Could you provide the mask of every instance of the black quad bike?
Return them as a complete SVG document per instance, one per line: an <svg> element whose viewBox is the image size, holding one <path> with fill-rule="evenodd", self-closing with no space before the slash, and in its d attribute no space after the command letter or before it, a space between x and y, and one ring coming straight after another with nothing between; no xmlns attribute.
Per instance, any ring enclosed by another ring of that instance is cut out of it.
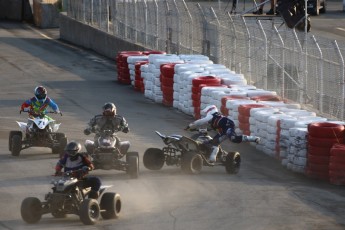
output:
<svg viewBox="0 0 345 230"><path fill-rule="evenodd" d="M59 128L60 124L57 124L54 119L50 119L44 114L35 114L31 113L33 117L28 118L28 123L22 122L17 122L21 130L22 131L10 131L9 136L9 150L13 156L19 156L21 150L26 149L32 147L47 147L52 149L52 154L62 154L63 151L68 141L66 135L62 133L57 132ZM47 113L55 113L50 111ZM24 112L30 112L28 111L21 111ZM61 117L63 115L60 113Z"/></svg>
<svg viewBox="0 0 345 230"><path fill-rule="evenodd" d="M175 135L166 136L157 131L154 132L161 138L166 146L162 149L156 148L148 148L143 155L143 163L146 168L150 170L160 170L163 166L165 162L167 166L175 165L181 168L183 171L189 174L197 174L201 172L203 166L225 166L226 172L230 174L236 174L239 172L241 161L240 152L227 152L219 146L219 151L216 158L216 162L212 163L208 160L211 153L211 147L205 144L203 141L213 139L208 135L207 130L200 129L196 135L194 135L190 138L182 135Z"/></svg>
<svg viewBox="0 0 345 230"><path fill-rule="evenodd" d="M38 223L43 214L51 213L54 218L65 218L69 214L73 214L78 215L82 223L86 225L91 225L96 224L101 215L103 219L113 219L118 218L121 210L121 199L119 193L104 192L106 188L111 186L102 186L99 192L99 199L93 199L89 197L90 188L82 188L82 179L79 181L77 174L82 172L82 170L71 172L65 172L60 179L52 181L53 186L52 191L45 195L45 200L41 202L37 197L28 197L23 200L21 204L21 215L23 220L30 224Z"/></svg>
<svg viewBox="0 0 345 230"><path fill-rule="evenodd" d="M99 132L98 137L96 141L86 140L85 143L85 147L89 156L95 167L95 169L101 169L108 170L112 169L124 171L128 173L131 178L138 178L139 170L139 156L138 152L128 152L130 145L130 141L121 141L116 134L117 131L113 132L112 130L103 130ZM124 160L121 159L124 158Z"/></svg>

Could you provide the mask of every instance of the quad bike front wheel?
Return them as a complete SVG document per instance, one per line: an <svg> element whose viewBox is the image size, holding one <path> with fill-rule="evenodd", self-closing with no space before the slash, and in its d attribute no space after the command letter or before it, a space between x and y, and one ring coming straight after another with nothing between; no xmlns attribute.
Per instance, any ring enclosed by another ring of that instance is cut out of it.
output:
<svg viewBox="0 0 345 230"><path fill-rule="evenodd" d="M226 172L229 174L236 174L238 173L240 169L241 161L240 153L238 152L229 152L227 156L226 155L225 166Z"/></svg>
<svg viewBox="0 0 345 230"><path fill-rule="evenodd" d="M145 167L146 168L150 170L159 170L163 167L165 160L165 156L164 152L160 149L156 148L149 148L144 152L143 159L143 163Z"/></svg>
<svg viewBox="0 0 345 230"><path fill-rule="evenodd" d="M9 151L12 151L12 137L15 135L17 135L21 137L22 139L22 132L20 131L10 131L9 136L9 144L8 142Z"/></svg>
<svg viewBox="0 0 345 230"><path fill-rule="evenodd" d="M92 225L96 224L99 219L100 215L100 207L98 201L94 199L89 199L90 198L83 200L83 201L80 205L79 216L81 221L86 225Z"/></svg>
<svg viewBox="0 0 345 230"><path fill-rule="evenodd" d="M121 199L119 194L115 193L108 192L103 194L100 203L101 215L103 219L114 219L119 217L121 209L122 204Z"/></svg>
<svg viewBox="0 0 345 230"><path fill-rule="evenodd" d="M189 153L184 153L183 158L182 156L181 168L185 173L192 174L198 174L201 172L203 164L203 159L201 155L197 153L193 152L187 152Z"/></svg>
<svg viewBox="0 0 345 230"><path fill-rule="evenodd" d="M22 136L20 135L13 135L11 141L11 152L13 156L19 156L20 152L22 149Z"/></svg>
<svg viewBox="0 0 345 230"><path fill-rule="evenodd" d="M42 213L42 207L41 203L39 199L35 197L28 197L24 199L21 204L21 213L22 219L26 222L30 224L36 223L41 219Z"/></svg>

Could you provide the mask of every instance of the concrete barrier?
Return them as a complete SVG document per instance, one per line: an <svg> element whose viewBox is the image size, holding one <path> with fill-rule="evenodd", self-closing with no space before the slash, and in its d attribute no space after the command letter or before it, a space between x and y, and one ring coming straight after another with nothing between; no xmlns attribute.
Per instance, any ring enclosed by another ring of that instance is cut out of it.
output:
<svg viewBox="0 0 345 230"><path fill-rule="evenodd" d="M59 13L57 5L56 4L60 1L56 0L55 1L51 0L48 3L44 0L34 0L33 3L34 18L34 22L37 27L44 28L54 28L59 27Z"/></svg>
<svg viewBox="0 0 345 230"><path fill-rule="evenodd" d="M28 0L0 0L0 19L12 20L19 21L25 20L27 21L31 21L32 19L32 11Z"/></svg>
<svg viewBox="0 0 345 230"><path fill-rule="evenodd" d="M147 50L141 46L133 44L124 40L117 38L114 36L105 32L99 30L90 26L79 22L71 18L66 16L66 13L61 13L59 18L60 22L60 37L61 39L85 48L90 49L100 54L109 58L114 59L119 51L132 50L136 51Z"/></svg>

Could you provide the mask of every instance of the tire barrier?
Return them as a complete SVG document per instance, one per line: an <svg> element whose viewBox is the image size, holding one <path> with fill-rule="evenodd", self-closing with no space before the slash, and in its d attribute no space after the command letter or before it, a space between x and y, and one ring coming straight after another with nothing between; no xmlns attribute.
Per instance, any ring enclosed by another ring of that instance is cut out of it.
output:
<svg viewBox="0 0 345 230"><path fill-rule="evenodd" d="M345 145L341 144L337 144L333 145L330 151L329 175L329 180L331 184L340 185L345 185Z"/></svg>
<svg viewBox="0 0 345 230"><path fill-rule="evenodd" d="M329 121L325 118L317 116L314 112L301 109L301 104L287 103L274 92L256 88L255 86L248 85L242 74L238 74L219 64L214 64L206 56L198 55L152 54L140 51L136 52L130 51L118 53L116 59L119 72L119 82L128 84L128 75L135 90L144 93L144 96L154 101L179 110L198 119L204 115L199 112L207 106L212 104L217 106L220 112L234 121L237 134L242 134L259 136L262 141L258 144L249 143L261 152L275 158L285 167L294 172L304 174L309 177L328 181L333 184L343 185L345 181L344 176L345 152L344 148L345 133L344 122L338 121Z"/></svg>
<svg viewBox="0 0 345 230"><path fill-rule="evenodd" d="M135 64L135 76L134 85L134 89L141 92L142 93L144 93L144 84L143 79L141 75L141 66L144 65L148 64L148 61L137 61Z"/></svg>
<svg viewBox="0 0 345 230"><path fill-rule="evenodd" d="M163 99L162 104L167 106L172 107L173 105L173 88L174 80L173 82L174 70L174 66L177 64L164 64L160 66L161 72L161 87L163 95Z"/></svg>
<svg viewBox="0 0 345 230"><path fill-rule="evenodd" d="M330 154L332 147L336 144L344 144L345 129L343 125L327 122L315 122L308 125L308 131L307 166L307 176L318 179L325 180L330 181Z"/></svg>
<svg viewBox="0 0 345 230"><path fill-rule="evenodd" d="M118 74L117 79L119 83L126 84L131 84L130 73L127 61L127 58L133 56L147 56L141 51L123 51L118 53L115 59L116 60L117 72Z"/></svg>

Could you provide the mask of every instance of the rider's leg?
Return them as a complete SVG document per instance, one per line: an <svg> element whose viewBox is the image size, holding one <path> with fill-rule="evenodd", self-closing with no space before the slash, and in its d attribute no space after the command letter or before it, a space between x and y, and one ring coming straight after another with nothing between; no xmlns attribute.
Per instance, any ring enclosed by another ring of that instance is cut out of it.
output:
<svg viewBox="0 0 345 230"><path fill-rule="evenodd" d="M260 138L256 136L239 135L234 135L236 136L231 136L230 139L233 143L252 142L258 143L260 142Z"/></svg>
<svg viewBox="0 0 345 230"><path fill-rule="evenodd" d="M260 142L260 138L256 136L238 135L236 134L232 128L229 128L226 132L226 136L229 138L231 142L235 143L248 142L254 142L258 143Z"/></svg>

